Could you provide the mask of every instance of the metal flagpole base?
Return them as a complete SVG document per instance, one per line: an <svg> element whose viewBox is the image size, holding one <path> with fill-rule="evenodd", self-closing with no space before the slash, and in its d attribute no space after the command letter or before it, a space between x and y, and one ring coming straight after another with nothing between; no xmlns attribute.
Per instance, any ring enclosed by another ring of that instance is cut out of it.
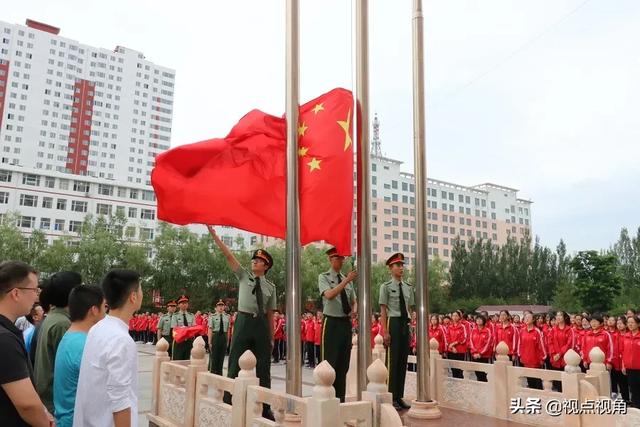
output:
<svg viewBox="0 0 640 427"><path fill-rule="evenodd" d="M424 426L424 420L432 420L439 419L443 416L436 401L431 401L423 402L415 400L411 402L411 407L404 418L404 421L407 427L413 427Z"/></svg>

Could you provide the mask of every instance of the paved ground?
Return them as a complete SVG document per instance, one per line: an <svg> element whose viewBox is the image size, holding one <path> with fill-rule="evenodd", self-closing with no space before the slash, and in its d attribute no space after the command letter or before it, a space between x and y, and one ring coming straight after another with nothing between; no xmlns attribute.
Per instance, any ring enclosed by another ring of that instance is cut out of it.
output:
<svg viewBox="0 0 640 427"><path fill-rule="evenodd" d="M138 362L139 370L138 377L139 389L138 393L139 399L139 427L148 427L148 422L146 416L151 406L152 373L153 359L155 348L150 345L138 344ZM525 427L520 424L477 415L472 415L468 413L445 408L441 408L443 415L442 419L425 423L429 427L445 427L449 426L462 427ZM285 391L286 364L272 365L272 388L281 391ZM303 396L310 396L312 391L313 383L312 369L303 368Z"/></svg>

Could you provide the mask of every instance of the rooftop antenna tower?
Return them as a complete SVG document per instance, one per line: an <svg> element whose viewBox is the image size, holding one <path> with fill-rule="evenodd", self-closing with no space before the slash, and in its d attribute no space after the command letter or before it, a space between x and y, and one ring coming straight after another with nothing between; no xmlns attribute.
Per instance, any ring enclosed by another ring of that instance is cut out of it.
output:
<svg viewBox="0 0 640 427"><path fill-rule="evenodd" d="M380 134L380 122L378 118L377 113L375 113L373 123L373 136L371 144L371 155L377 157L382 157L381 145Z"/></svg>

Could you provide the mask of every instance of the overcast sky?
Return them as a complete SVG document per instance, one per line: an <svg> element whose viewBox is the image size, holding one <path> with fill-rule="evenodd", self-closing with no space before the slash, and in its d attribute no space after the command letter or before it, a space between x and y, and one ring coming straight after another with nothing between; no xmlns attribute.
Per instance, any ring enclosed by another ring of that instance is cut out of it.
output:
<svg viewBox="0 0 640 427"><path fill-rule="evenodd" d="M616 240L621 226L637 229L640 219L640 0L425 0L428 176L465 185L491 182L520 189L519 197L534 200L532 226L544 245L555 246L562 237L571 250L606 248ZM202 1L114 0L105 1L67 0L60 2L24 0L1 10L0 19L22 25L27 17L61 27L61 35L87 44L112 49L118 44L143 52L149 60L177 70L172 146L224 135L246 111L256 107L277 115L284 112L284 0L229 0ZM405 171L413 171L411 88L411 0L371 0L370 38L371 110L380 116L383 150L387 156L405 161ZM301 0L301 85L302 103L336 86L353 88L351 0Z"/></svg>

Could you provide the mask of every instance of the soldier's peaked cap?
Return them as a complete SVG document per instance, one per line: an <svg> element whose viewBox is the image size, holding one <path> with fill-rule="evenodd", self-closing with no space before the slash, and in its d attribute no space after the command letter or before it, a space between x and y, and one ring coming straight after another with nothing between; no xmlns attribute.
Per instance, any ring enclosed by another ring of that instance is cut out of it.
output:
<svg viewBox="0 0 640 427"><path fill-rule="evenodd" d="M189 297L185 295L183 295L177 300L178 304L184 302L189 302Z"/></svg>
<svg viewBox="0 0 640 427"><path fill-rule="evenodd" d="M332 247L325 252L329 257L342 257L344 256L340 255L335 247Z"/></svg>
<svg viewBox="0 0 640 427"><path fill-rule="evenodd" d="M253 254L252 259L260 259L264 261L267 265L269 268L273 266L273 259L272 257L266 250L262 249L257 249Z"/></svg>
<svg viewBox="0 0 640 427"><path fill-rule="evenodd" d="M401 253L394 253L386 262L386 266L390 266L396 263L400 263L404 264L404 260L405 258L403 254Z"/></svg>

